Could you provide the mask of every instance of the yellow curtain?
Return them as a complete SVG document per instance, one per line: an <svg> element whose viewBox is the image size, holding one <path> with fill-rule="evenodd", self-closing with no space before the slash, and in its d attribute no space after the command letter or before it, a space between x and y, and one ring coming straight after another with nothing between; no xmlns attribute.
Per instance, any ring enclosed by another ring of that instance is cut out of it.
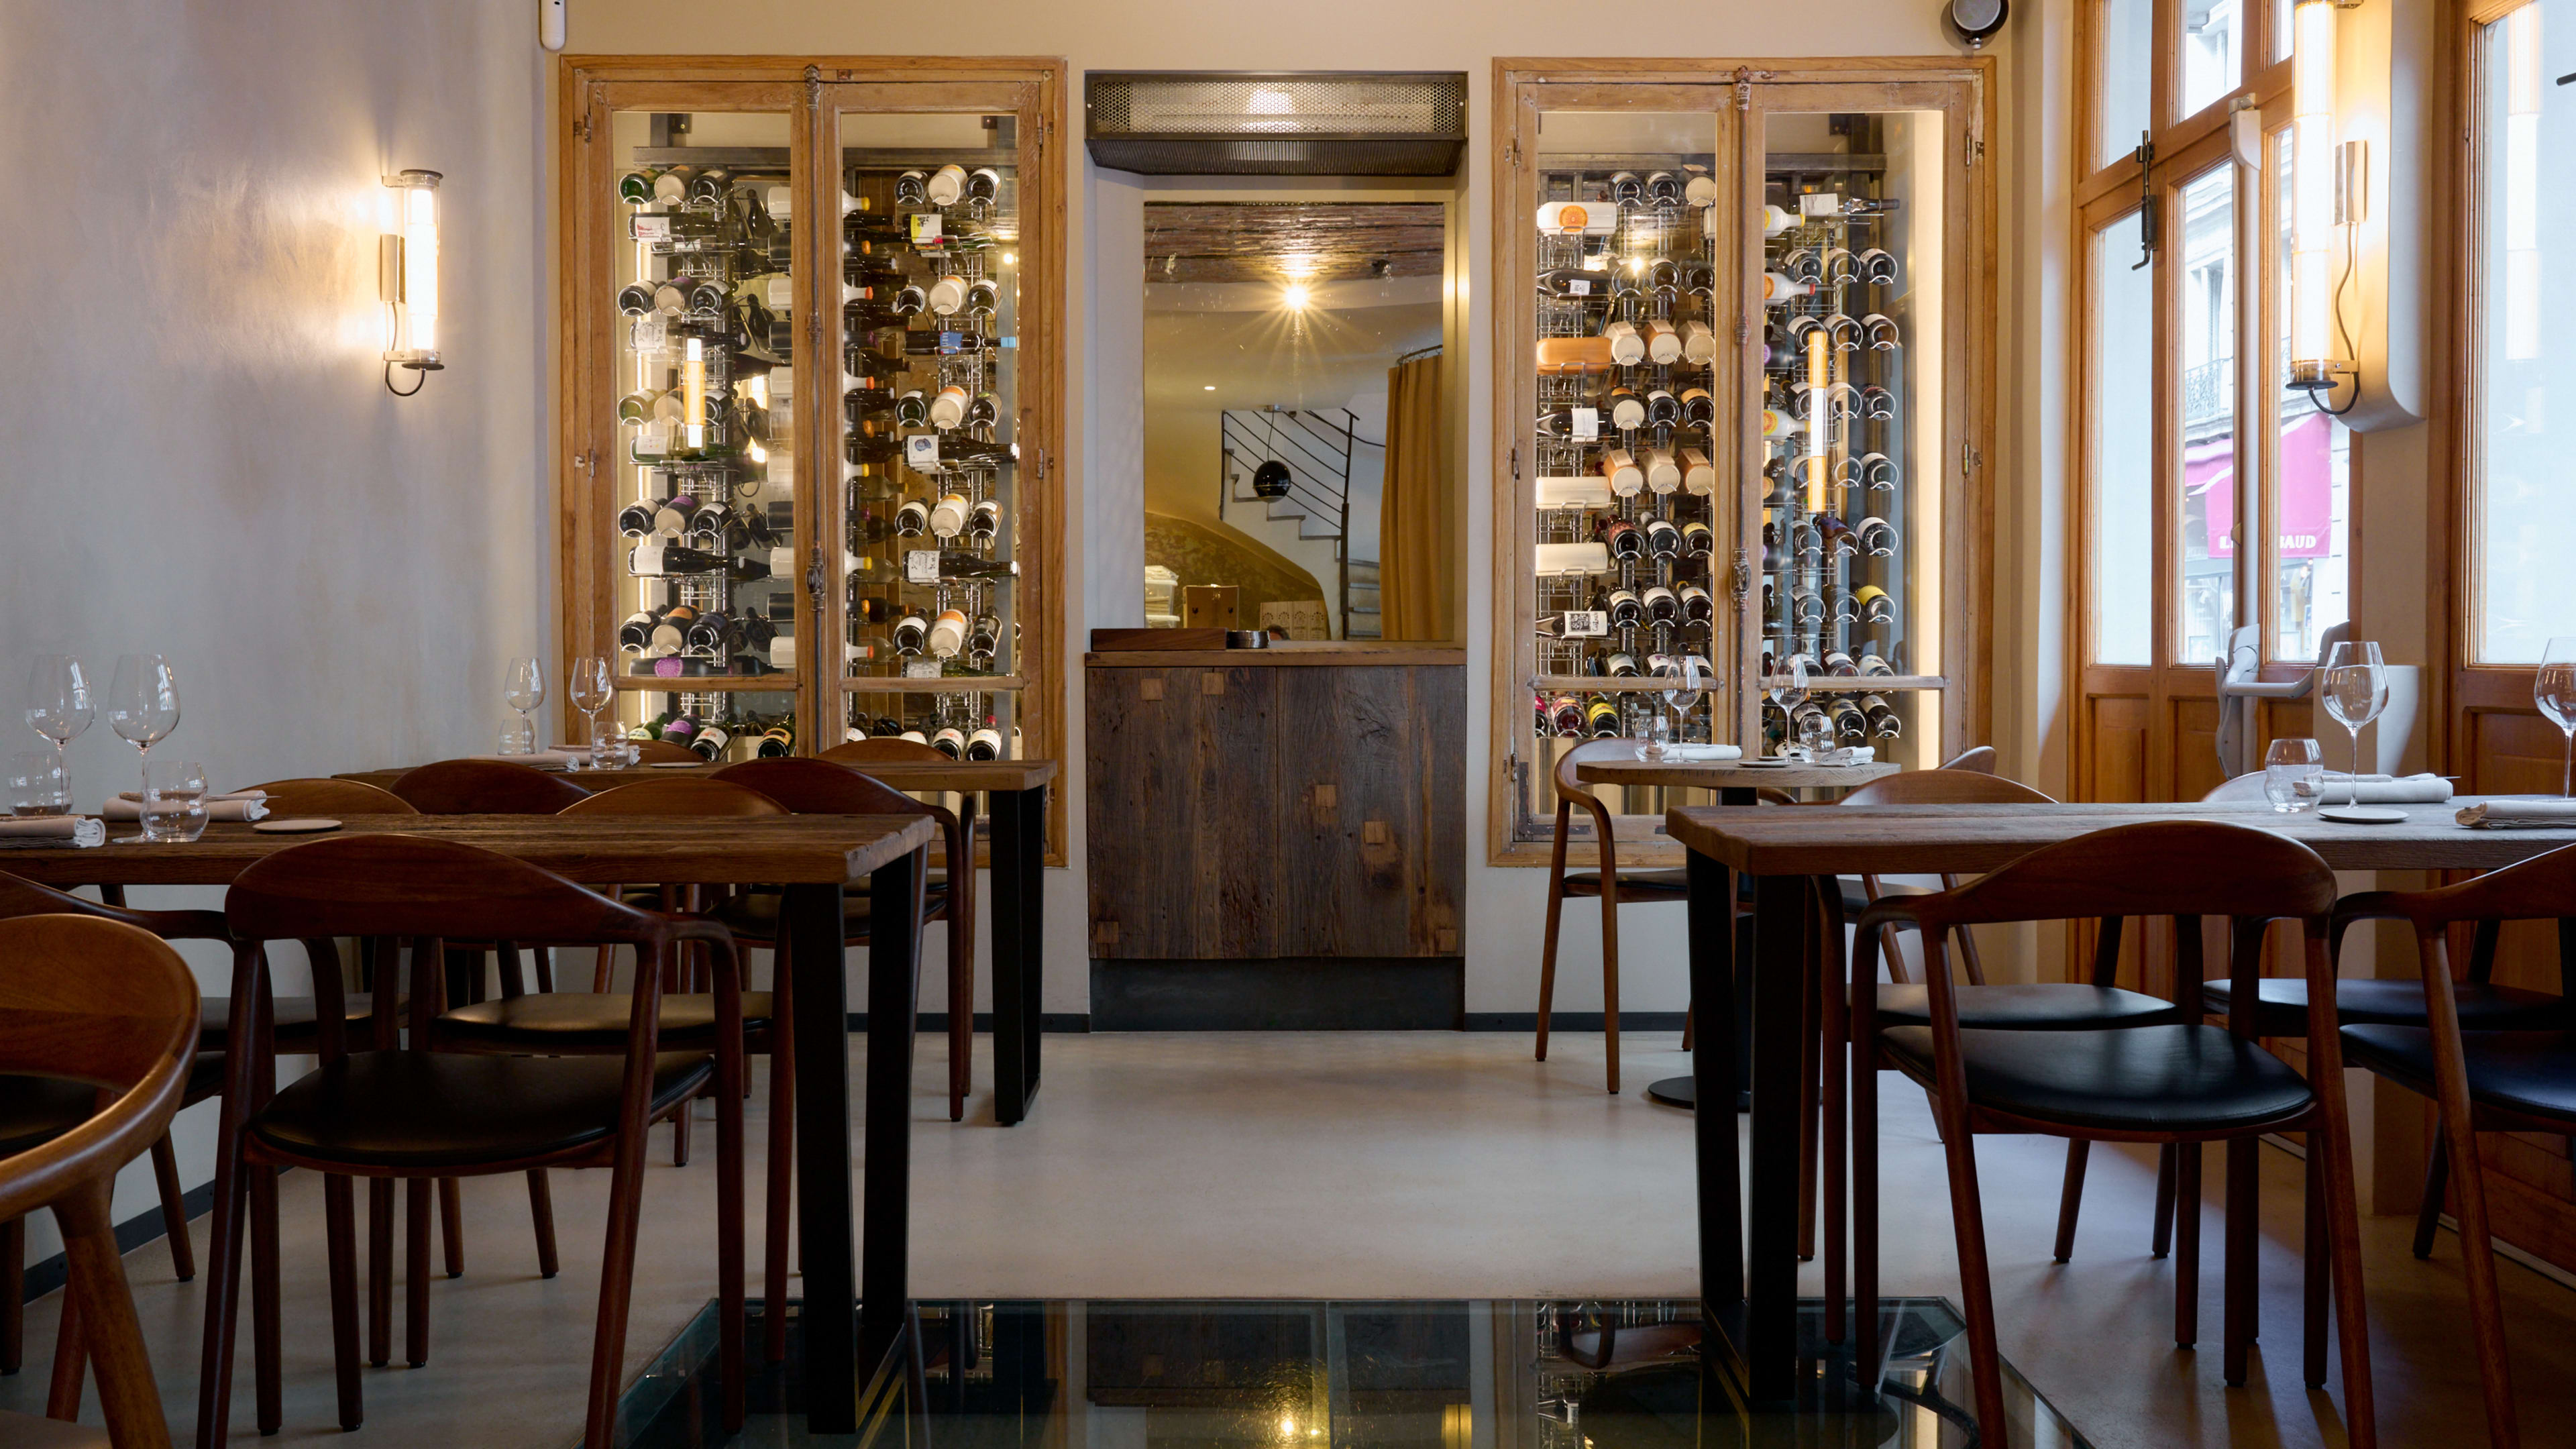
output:
<svg viewBox="0 0 2576 1449"><path fill-rule="evenodd" d="M1447 433L1442 420L1442 357L1435 355L1405 362L1390 370L1386 459L1381 501L1380 584L1382 637L1397 640L1447 641L1459 638L1456 613L1457 556L1453 490L1447 464Z"/></svg>

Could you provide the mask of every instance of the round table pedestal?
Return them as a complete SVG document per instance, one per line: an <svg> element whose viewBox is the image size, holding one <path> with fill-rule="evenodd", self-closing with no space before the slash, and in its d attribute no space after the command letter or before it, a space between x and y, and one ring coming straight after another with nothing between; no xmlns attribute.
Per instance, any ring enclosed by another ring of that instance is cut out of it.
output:
<svg viewBox="0 0 2576 1449"><path fill-rule="evenodd" d="M1684 1075L1659 1080L1652 1083L1644 1091L1648 1099L1664 1105L1695 1111L1696 1103L1696 1083L1692 1076ZM1750 1091L1738 1091L1736 1109L1739 1113L1750 1109Z"/></svg>

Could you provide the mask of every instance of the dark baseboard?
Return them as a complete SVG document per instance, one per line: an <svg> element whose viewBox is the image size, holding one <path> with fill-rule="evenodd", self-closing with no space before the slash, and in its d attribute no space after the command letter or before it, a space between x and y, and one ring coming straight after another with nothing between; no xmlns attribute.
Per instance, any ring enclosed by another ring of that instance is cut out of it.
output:
<svg viewBox="0 0 2576 1449"><path fill-rule="evenodd" d="M1536 1012L1468 1013L1464 1029L1469 1031L1534 1033L1537 1025ZM1686 1016L1685 1012L1623 1011L1619 1018L1623 1031L1681 1031ZM1550 1014L1551 1031L1596 1033L1605 1030L1604 1012L1556 1011Z"/></svg>
<svg viewBox="0 0 2576 1449"><path fill-rule="evenodd" d="M1092 1030L1090 1013L1041 1013L1040 1030L1045 1033L1086 1033ZM916 1032L926 1034L945 1034L949 1025L949 1014L945 1012L925 1012L918 1014ZM853 1034L863 1034L867 1024L867 1014L863 1012L847 1013L847 1030ZM974 1014L972 1030L988 1033L994 1029L993 1016L986 1011Z"/></svg>
<svg viewBox="0 0 2576 1449"><path fill-rule="evenodd" d="M162 1207L158 1203L116 1227L116 1236L121 1253L130 1253L165 1236L165 1222ZM60 1253L26 1267L24 1301L31 1302L64 1286L67 1279L67 1256ZM211 1211L214 1186L211 1181L182 1193L182 1208L191 1221Z"/></svg>
<svg viewBox="0 0 2576 1449"><path fill-rule="evenodd" d="M1091 965L1091 1029L1095 1031L1252 1030L1456 1030L1465 1022L1463 957L1423 958L1289 958L1258 960L1092 960Z"/></svg>

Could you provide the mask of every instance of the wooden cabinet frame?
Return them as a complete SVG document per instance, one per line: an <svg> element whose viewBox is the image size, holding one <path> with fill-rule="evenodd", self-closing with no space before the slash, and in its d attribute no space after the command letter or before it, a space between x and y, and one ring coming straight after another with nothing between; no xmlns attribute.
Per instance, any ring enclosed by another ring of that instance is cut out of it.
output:
<svg viewBox="0 0 2576 1449"><path fill-rule="evenodd" d="M1743 236L1745 195L1761 205L1761 127L1745 123L1753 111L1910 110L1946 112L1948 210L1944 412L1940 420L1942 597L1925 601L1924 627L1938 630L1943 668L1941 754L1984 742L1991 726L1992 494L1996 344L1996 190L1983 147L1994 126L1993 58L1553 60L1503 57L1493 62L1493 287L1494 629L1486 859L1494 865L1545 865L1552 854L1549 840L1520 838L1521 802L1545 785L1540 769L1518 746L1528 736L1535 621L1529 591L1536 490L1531 418L1533 342L1529 309L1518 293L1532 271L1530 219L1538 161L1537 116L1567 100L1619 110L1688 112L1715 103L1711 132L1724 156L1731 147L1743 185L1721 192L1721 223ZM1759 637L1743 627L1731 561L1741 547L1760 557L1760 506L1743 481L1749 389L1759 391L1760 369L1746 367L1745 346L1760 346L1758 327L1719 352L1710 387L1741 426L1718 428L1712 460L1736 504L1716 509L1719 689L1713 693L1736 740L1757 736ZM1660 819L1621 818L1622 858L1655 867L1680 864L1681 847L1653 837ZM1718 292L1753 300L1759 275L1746 275L1746 251L1721 249ZM1592 844L1578 838L1568 857L1592 862Z"/></svg>
<svg viewBox="0 0 2576 1449"><path fill-rule="evenodd" d="M558 62L559 411L557 516L563 652L615 656L614 467L600 467L618 448L610 300L611 194L615 173L608 115L626 109L778 112L788 117L791 185L804 197L826 184L838 192L837 117L844 112L989 110L1017 114L1024 285L1019 317L1019 438L1024 460L1015 483L1021 641L1014 694L1026 757L1062 759L1065 751L1063 408L1066 286L1065 62L1060 58L566 56ZM805 206L795 218L798 345L806 365L821 364L796 412L798 544L808 555L835 557L845 529L840 469L841 415L837 368L841 315L837 208ZM808 753L838 741L846 694L916 692L928 681L844 678L837 649L807 648L791 677L691 680L691 692L796 692L799 739ZM795 590L798 637L837 640L846 621L838 577L819 591ZM1048 814L1047 864L1065 863L1066 812L1060 799Z"/></svg>

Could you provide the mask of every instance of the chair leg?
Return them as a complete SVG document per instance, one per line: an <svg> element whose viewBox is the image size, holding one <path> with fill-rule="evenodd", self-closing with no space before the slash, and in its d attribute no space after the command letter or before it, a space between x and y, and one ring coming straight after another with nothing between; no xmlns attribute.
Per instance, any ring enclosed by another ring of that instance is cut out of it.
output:
<svg viewBox="0 0 2576 1449"><path fill-rule="evenodd" d="M527 1177L531 1212L541 1277L551 1279L559 1274L560 1266L547 1171L541 1168L528 1170Z"/></svg>
<svg viewBox="0 0 2576 1449"><path fill-rule="evenodd" d="M617 1404L622 1381L623 1357L632 1289L643 1184L644 1132L632 1131L622 1143L613 1167L599 1303L587 1402L584 1449L614 1449Z"/></svg>
<svg viewBox="0 0 2576 1449"><path fill-rule="evenodd" d="M2303 1246L2303 1382L2312 1390L2323 1390L2327 1385L2330 1330L2328 1320L2331 1264L2327 1233L2325 1167L2312 1129L2309 1161L2303 1174L2304 1217Z"/></svg>
<svg viewBox="0 0 2576 1449"><path fill-rule="evenodd" d="M717 1227L719 1262L719 1368L724 1384L724 1425L728 1435L739 1435L745 1416L745 1215L744 1186L745 1160L743 1079L747 1074L741 1052L719 1053L715 1101L717 1141Z"/></svg>
<svg viewBox="0 0 2576 1449"><path fill-rule="evenodd" d="M2176 1154L2175 1339L2178 1346L2187 1349L2196 1346L2200 1261L2202 1148L2198 1142L2174 1144Z"/></svg>
<svg viewBox="0 0 2576 1449"><path fill-rule="evenodd" d="M973 925L971 899L952 885L947 926L950 966L949 989L949 1120L962 1121L971 1084L973 1035Z"/></svg>
<svg viewBox="0 0 2576 1449"><path fill-rule="evenodd" d="M405 1228L406 1244L405 1297L405 1362L416 1368L426 1363L428 1355L429 1310L428 1292L431 1269L430 1223L432 1213L433 1181L427 1178L405 1179Z"/></svg>
<svg viewBox="0 0 2576 1449"><path fill-rule="evenodd" d="M96 1366L101 1407L112 1441L123 1449L168 1449L170 1442L166 1416L141 1334L116 1240L111 1205L112 1179L99 1179L57 1203L55 1210L64 1232L71 1287L82 1303L80 1341L86 1358Z"/></svg>
<svg viewBox="0 0 2576 1449"><path fill-rule="evenodd" d="M2084 1183L2089 1159L2090 1142L2086 1139L2073 1138L2068 1140L2053 1258L2056 1263L2063 1264L2071 1260Z"/></svg>
<svg viewBox="0 0 2576 1449"><path fill-rule="evenodd" d="M1948 1169L1976 1414L1981 1441L2002 1447L2009 1444L2009 1429L2002 1393L1997 1323L1995 1318L1972 1133L1964 1103L1946 1102L1947 1093L1936 1094L1935 1107L1945 1121L1944 1146Z"/></svg>
<svg viewBox="0 0 2576 1449"><path fill-rule="evenodd" d="M672 1118L672 1162L674 1167L686 1167L689 1163L691 1144L691 1125L694 1113L694 1097L681 1105Z"/></svg>
<svg viewBox="0 0 2576 1449"><path fill-rule="evenodd" d="M2419 1259L2430 1259L2435 1248L2439 1219L2445 1205L2448 1170L2448 1147L2446 1138L2437 1136L2429 1151L2422 1197L2412 1247L2413 1255Z"/></svg>
<svg viewBox="0 0 2576 1449"><path fill-rule="evenodd" d="M189 1232L184 1195L170 1135L166 1131L154 1142L150 1153L163 1214L165 1232L177 1281L192 1281L195 1275L194 1251Z"/></svg>
<svg viewBox="0 0 2576 1449"><path fill-rule="evenodd" d="M369 1277L367 1287L368 1340L367 1361L371 1366L382 1367L389 1363L391 1355L392 1266L394 1237L394 1180L379 1177L368 1179Z"/></svg>
<svg viewBox="0 0 2576 1449"><path fill-rule="evenodd" d="M15 1375L23 1366L25 1275L24 1219L12 1219L0 1224L0 1375Z"/></svg>
<svg viewBox="0 0 2576 1449"><path fill-rule="evenodd" d="M442 1237L444 1275L452 1279L464 1274L464 1240L460 1181L454 1178L438 1179L438 1211Z"/></svg>
<svg viewBox="0 0 2576 1449"><path fill-rule="evenodd" d="M1878 1313L1879 1255L1878 1224L1879 1206L1878 1091L1873 992L1854 995L1855 1008L1848 1019L1850 1091L1849 1159L1851 1179L1854 1375L1862 1389L1874 1389L1878 1381L1881 1338Z"/></svg>
<svg viewBox="0 0 2576 1449"><path fill-rule="evenodd" d="M1842 941L1841 914L1838 908L1828 908L1824 964L1819 994L1822 1014L1820 1080L1823 1146L1821 1152L1824 1277L1824 1325L1827 1342L1846 1342L1845 1297L1847 1263L1846 1214L1849 1197L1846 1181L1848 1151L1846 1054L1849 1034L1847 967Z"/></svg>
<svg viewBox="0 0 2576 1449"><path fill-rule="evenodd" d="M343 1175L327 1175L323 1179L336 1389L340 1427L345 1431L357 1430L363 1422L362 1388L359 1375L359 1318L353 1180Z"/></svg>
<svg viewBox="0 0 2576 1449"><path fill-rule="evenodd" d="M2259 1141L2251 1136L2229 1141L2225 1149L2224 1281L2222 1303L2223 1375L2229 1387L2242 1387L2246 1380L2259 1309L2256 1278L2258 1271L2257 1236L2259 1204Z"/></svg>
<svg viewBox="0 0 2576 1449"><path fill-rule="evenodd" d="M1695 1008L1686 1007L1682 1031L1680 1050L1687 1053L1695 1049Z"/></svg>
<svg viewBox="0 0 2576 1449"><path fill-rule="evenodd" d="M2154 1221L2151 1231L2151 1258L2160 1259L2167 1257L2171 1248L2172 1229L2175 1221L2177 1148L2168 1142L2159 1148Z"/></svg>
<svg viewBox="0 0 2576 1449"><path fill-rule="evenodd" d="M1620 1070L1618 947L1617 924L1617 886L1606 870L1601 898L1602 917L1604 1035L1607 1091L1615 1095L1621 1091Z"/></svg>
<svg viewBox="0 0 2576 1449"><path fill-rule="evenodd" d="M65 1422L77 1421L86 1378L87 1348L84 1336L83 1288L68 1281L58 1321L45 1416Z"/></svg>
<svg viewBox="0 0 2576 1449"><path fill-rule="evenodd" d="M2444 1092L2442 1126L2456 1169L2453 1188L2458 1200L2457 1219L2462 1250L2462 1264L2471 1306L2474 1358L2479 1367L2491 1443L2498 1446L2518 1445L2519 1440L2500 1294L2483 1184L2483 1167L2476 1154L2474 1134L2469 1124L2464 1079L2455 1111L2451 1091Z"/></svg>
<svg viewBox="0 0 2576 1449"><path fill-rule="evenodd" d="M1544 1062L1547 1057L1564 893L1563 876L1566 850L1567 806L1560 805L1553 863L1550 873L1543 934L1542 969L1536 1026L1536 1060Z"/></svg>
<svg viewBox="0 0 2576 1449"><path fill-rule="evenodd" d="M249 1177L256 1415L260 1434L274 1435L282 1425L282 1366L279 1228L276 1167L253 1168Z"/></svg>
<svg viewBox="0 0 2576 1449"><path fill-rule="evenodd" d="M1822 958L1812 952L1803 966L1800 1043L1800 1101L1798 1147L1798 1260L1813 1261L1816 1251L1817 1192L1820 1158L1818 1139L1821 1111L1819 1078L1822 1050L1821 994ZM1811 917L1819 914L1821 908L1811 902L1807 908ZM1823 933L1819 927L1814 934L1819 941Z"/></svg>

